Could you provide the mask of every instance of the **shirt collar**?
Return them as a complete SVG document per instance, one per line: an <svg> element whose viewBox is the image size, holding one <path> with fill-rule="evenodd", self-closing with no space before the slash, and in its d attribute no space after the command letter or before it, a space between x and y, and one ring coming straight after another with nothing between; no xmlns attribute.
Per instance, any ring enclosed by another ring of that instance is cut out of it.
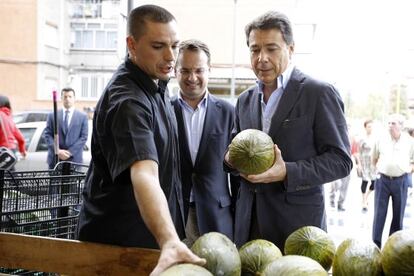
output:
<svg viewBox="0 0 414 276"><path fill-rule="evenodd" d="M285 70L281 75L277 77L277 89L282 88L284 91L290 79L294 66L292 62L290 62ZM264 84L262 81L258 80L256 82L259 88L259 93L262 93Z"/></svg>
<svg viewBox="0 0 414 276"><path fill-rule="evenodd" d="M69 108L70 109L63 108L63 112L64 114L67 109L71 115L73 113L75 108L73 107Z"/></svg>
<svg viewBox="0 0 414 276"><path fill-rule="evenodd" d="M209 92L206 88L206 92L203 97L201 101L198 103L197 108L207 108L207 101L209 93ZM192 109L188 103L183 99L181 93L181 89L178 94L178 96L179 102L181 106L188 107Z"/></svg>

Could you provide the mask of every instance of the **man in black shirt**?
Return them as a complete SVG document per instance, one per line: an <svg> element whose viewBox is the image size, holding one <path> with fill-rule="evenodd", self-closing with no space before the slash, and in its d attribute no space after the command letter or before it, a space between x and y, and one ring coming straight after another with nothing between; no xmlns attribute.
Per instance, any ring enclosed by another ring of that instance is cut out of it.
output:
<svg viewBox="0 0 414 276"><path fill-rule="evenodd" d="M184 236L181 186L179 175L179 163L176 121L166 86L175 63L177 47L179 43L175 18L165 9L150 4L135 9L129 14L127 43L129 56L118 69L110 81L97 105L93 122L92 151L92 161L87 175L83 197L83 203L78 226L78 236L80 240L127 246L132 246L162 249L158 265L152 273L156 274L173 264L179 262L188 262L203 263L203 260L194 255L180 240Z"/></svg>

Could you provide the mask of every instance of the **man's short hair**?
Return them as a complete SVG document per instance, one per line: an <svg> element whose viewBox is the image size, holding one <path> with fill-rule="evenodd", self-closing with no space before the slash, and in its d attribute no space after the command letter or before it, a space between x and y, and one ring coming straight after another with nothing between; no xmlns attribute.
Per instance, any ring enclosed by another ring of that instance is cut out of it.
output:
<svg viewBox="0 0 414 276"><path fill-rule="evenodd" d="M208 60L207 61L208 66L210 66L210 59L211 61L210 55L210 51L207 45L203 42L199 40L191 39L189 40L187 40L180 42L179 47L179 51L178 55L180 55L184 50L195 51L193 52L202 51L206 54Z"/></svg>
<svg viewBox="0 0 414 276"><path fill-rule="evenodd" d="M402 126L403 126L405 121L405 117L401 114L395 113L394 114L390 114L388 118L388 121L391 122L397 122Z"/></svg>
<svg viewBox="0 0 414 276"><path fill-rule="evenodd" d="M278 29L282 34L282 36L287 45L292 45L294 44L292 27L291 23L289 19L285 14L275 11L270 11L256 18L245 27L246 41L249 47L249 36L252 30L257 30L255 29L263 30Z"/></svg>
<svg viewBox="0 0 414 276"><path fill-rule="evenodd" d="M170 12L163 8L155 5L143 5L136 8L131 11L128 17L127 28L127 32L128 36L132 36L136 41L145 33L146 29L146 22L149 21L159 23L168 23L177 19L173 16Z"/></svg>
<svg viewBox="0 0 414 276"><path fill-rule="evenodd" d="M364 129L368 124L373 123L373 120L371 119L367 119L366 121L365 119L363 126L364 124Z"/></svg>
<svg viewBox="0 0 414 276"><path fill-rule="evenodd" d="M75 93L74 89L70 87L66 87L61 90L61 95L62 97L64 93L69 92L73 92L74 96L76 96Z"/></svg>

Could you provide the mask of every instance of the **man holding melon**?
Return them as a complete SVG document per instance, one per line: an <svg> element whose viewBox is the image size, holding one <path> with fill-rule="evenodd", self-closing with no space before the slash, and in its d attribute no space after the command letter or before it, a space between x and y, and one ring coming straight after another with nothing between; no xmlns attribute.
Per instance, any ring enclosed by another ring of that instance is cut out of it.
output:
<svg viewBox="0 0 414 276"><path fill-rule="evenodd" d="M323 184L342 178L349 174L352 168L352 162L343 102L337 90L331 85L317 80L303 73L293 65L291 60L294 52L294 43L291 24L286 15L272 11L259 16L245 27L247 44L250 50L251 64L258 79L257 84L243 92L239 97L235 109L235 125L234 134L242 135L241 139L234 139L225 158L225 169L234 173L239 172L242 178L236 206L235 229L235 243L239 247L250 240L261 238L272 242L282 249L289 234L303 226L314 226L327 230ZM263 132L268 138L256 132Z"/></svg>

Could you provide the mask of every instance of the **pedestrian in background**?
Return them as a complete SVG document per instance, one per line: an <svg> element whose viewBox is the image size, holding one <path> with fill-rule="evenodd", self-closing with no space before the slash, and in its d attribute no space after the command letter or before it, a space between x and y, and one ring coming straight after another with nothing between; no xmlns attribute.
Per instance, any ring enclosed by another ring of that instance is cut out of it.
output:
<svg viewBox="0 0 414 276"><path fill-rule="evenodd" d="M330 207L335 208L336 193L339 192L339 195L337 201L337 210L341 212L345 211L344 205L350 180L350 175L349 175L345 177L334 181L330 183Z"/></svg>
<svg viewBox="0 0 414 276"><path fill-rule="evenodd" d="M54 139L54 114L50 113L48 116L45 131L45 137L48 147L47 161L49 169L53 169L57 161L69 161L77 163L83 163L83 149L88 137L88 120L87 116L84 112L80 111L75 108L75 92L73 88L68 87L62 89L61 94L62 108L57 111L57 120L59 144L58 153L55 152ZM58 160L54 160L56 155L58 156Z"/></svg>
<svg viewBox="0 0 414 276"><path fill-rule="evenodd" d="M373 133L373 122L370 118L364 122L364 128L365 132L360 139L358 143L358 151L356 155L357 174L362 180L361 184L362 200L362 211L367 213L368 209L368 200L370 193L374 190L375 186L375 181L377 177L376 169L372 162L372 151L374 146L376 142L376 138Z"/></svg>
<svg viewBox="0 0 414 276"><path fill-rule="evenodd" d="M26 156L25 140L22 134L15 124L13 120L12 114L12 110L9 98L0 94L0 147L5 147L13 151L14 155L19 151L24 159ZM13 171L14 169L14 165L10 170ZM11 154L8 156L11 157Z"/></svg>
<svg viewBox="0 0 414 276"><path fill-rule="evenodd" d="M392 198L392 219L389 232L390 235L403 228L403 219L407 200L408 178L408 174L413 172L414 164L414 140L405 132L403 132L404 117L399 114L391 114L388 119L388 127L389 135L384 136L375 143L372 154L373 162L380 176L375 185L375 193L374 214L372 238L379 248L381 248L382 242L382 235L388 209L389 199Z"/></svg>

